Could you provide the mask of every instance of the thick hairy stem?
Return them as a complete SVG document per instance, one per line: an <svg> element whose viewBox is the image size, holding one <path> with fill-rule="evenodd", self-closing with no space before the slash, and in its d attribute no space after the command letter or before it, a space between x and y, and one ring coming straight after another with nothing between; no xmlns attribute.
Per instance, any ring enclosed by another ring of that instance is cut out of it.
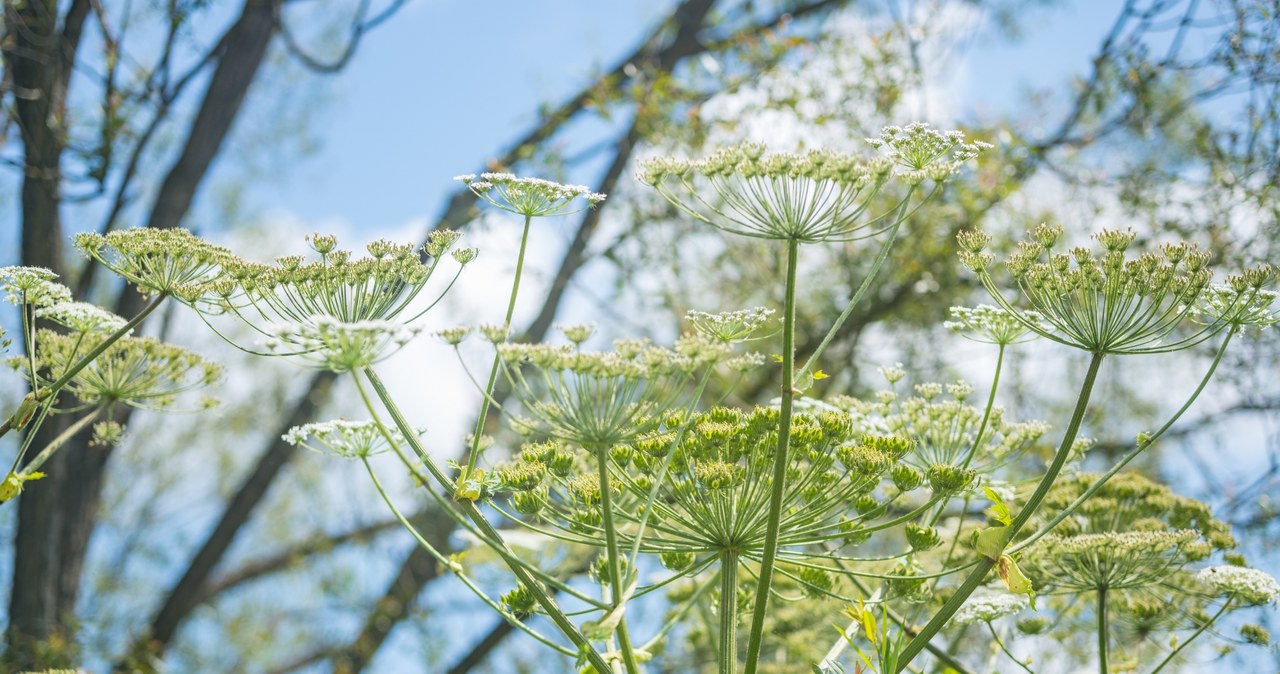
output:
<svg viewBox="0 0 1280 674"><path fill-rule="evenodd" d="M737 674L737 633L738 609L737 594L738 554L731 551L724 551L721 556L720 567L721 580L720 589L721 593L719 605L720 620L719 659L719 674Z"/></svg>
<svg viewBox="0 0 1280 674"><path fill-rule="evenodd" d="M788 244L784 312L781 403L777 444L773 469L772 488L766 533L753 610L751 629L746 657L746 674L755 674L761 650L764 626L777 550L789 449L794 392L794 351L796 276L798 252L798 242L792 239Z"/></svg>
<svg viewBox="0 0 1280 674"><path fill-rule="evenodd" d="M1025 525L1042 503L1070 455L1072 446L1079 431L1104 355L1096 352L1092 357L1071 419L1052 463L1032 495L1011 524L1007 533L1008 539L1012 539ZM895 672L902 672L911 661L942 628L975 590L984 583L987 575L995 565L997 560L984 557L978 564L955 593L921 631L908 644L900 656Z"/></svg>

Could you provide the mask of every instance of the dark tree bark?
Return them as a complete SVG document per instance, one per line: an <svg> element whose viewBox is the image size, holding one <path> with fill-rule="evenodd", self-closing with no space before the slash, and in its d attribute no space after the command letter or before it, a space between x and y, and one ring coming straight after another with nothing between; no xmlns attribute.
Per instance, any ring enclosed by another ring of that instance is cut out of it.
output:
<svg viewBox="0 0 1280 674"><path fill-rule="evenodd" d="M24 265L43 266L65 276L60 218L61 186L61 158L66 142L64 123L66 90L89 5L87 0L73 2L60 22L56 0L5 2L5 69L13 87L15 120L20 130L24 154L21 193L21 258ZM57 642L74 606L81 566L65 563L67 553L75 549L66 542L76 534L73 520L64 509L68 497L74 498L80 464L94 458L69 454L56 455L46 469L50 476L40 488L30 490L20 499L14 559L14 577L4 663L19 670L37 665L31 646L37 642ZM56 436L65 426L58 420L51 420L38 431L37 447ZM52 652L53 664L69 660L71 653Z"/></svg>
<svg viewBox="0 0 1280 674"><path fill-rule="evenodd" d="M91 447L82 439L70 442L45 465L49 477L20 497L5 663L13 670L73 664L74 654L68 644L88 544L93 531L110 447ZM84 23L91 9L90 0L74 0L59 26L56 0L6 3L6 38L5 65L13 81L17 123L21 129L25 162L21 206L23 264L44 266L62 274L63 233L59 216L61 181L60 161L66 146L64 119L67 90ZM178 161L165 179L150 220L160 226L174 227L185 214L214 157L223 144L265 54L274 29L279 0L246 0L241 16L224 37L225 46ZM65 425L56 418L42 426L36 447L54 437ZM123 314L132 315L142 308L138 296L130 291L119 304ZM38 661L37 644L49 659Z"/></svg>

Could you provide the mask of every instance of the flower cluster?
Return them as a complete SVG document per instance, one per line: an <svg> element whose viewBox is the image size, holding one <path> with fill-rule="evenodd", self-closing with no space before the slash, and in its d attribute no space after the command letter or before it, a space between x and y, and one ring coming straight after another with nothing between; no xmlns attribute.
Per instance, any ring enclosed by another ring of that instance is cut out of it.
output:
<svg viewBox="0 0 1280 674"><path fill-rule="evenodd" d="M392 443L397 446L404 444L405 439L398 429L386 429L391 438L390 444L380 427L374 421L352 421L338 419L292 427L282 438L288 444L305 448L316 453L361 459L387 451L392 448ZM418 429L419 436L425 433L425 429Z"/></svg>
<svg viewBox="0 0 1280 674"><path fill-rule="evenodd" d="M1198 310L1202 320L1210 324L1225 323L1239 327L1249 327L1264 329L1280 322L1280 305L1276 304L1277 293L1263 288L1275 279L1275 268L1268 266L1247 270L1242 274L1230 277L1228 285L1211 285L1203 295Z"/></svg>
<svg viewBox="0 0 1280 674"><path fill-rule="evenodd" d="M613 352L584 352L570 346L506 343L496 344L503 370L526 411L532 418L518 422L525 432L542 432L562 440L587 447L606 446L622 442L655 426L661 412L678 406L687 384L695 373L723 361L728 354L728 347L703 337L690 335L680 338L673 349L655 346L644 341L618 340ZM526 375L525 365L533 370Z"/></svg>
<svg viewBox="0 0 1280 674"><path fill-rule="evenodd" d="M124 337L113 343L98 357L77 373L66 386L82 402L91 405L116 402L138 408L163 409L172 406L178 395L209 386L221 377L221 366L183 348L148 337ZM63 334L49 330L38 330L35 357L36 370L48 384L58 379L106 337L98 333ZM11 367L22 368L28 363L24 358L9 359Z"/></svg>
<svg viewBox="0 0 1280 674"><path fill-rule="evenodd" d="M587 187L581 185L563 184L539 178L518 177L510 173L488 172L479 175L469 174L457 176L455 180L461 181L477 196L496 208L527 217L545 217L565 215L578 212L585 208L592 208L605 200L606 195L593 192Z"/></svg>
<svg viewBox="0 0 1280 674"><path fill-rule="evenodd" d="M935 129L926 123L916 122L903 127L891 126L884 128L878 138L866 138L867 142L891 159L909 176L918 174L917 180L927 176L936 179L955 173L967 162L976 158L984 152L993 148L991 144L982 141L966 142L964 133L957 130L946 131Z"/></svg>
<svg viewBox="0 0 1280 674"><path fill-rule="evenodd" d="M972 308L957 306L950 308L951 320L943 323L943 327L973 341L1001 345L1009 345L1022 341L1029 329L1024 321L1047 328L1038 312L1027 310L1022 312L1020 318L999 307L983 304Z"/></svg>
<svg viewBox="0 0 1280 674"><path fill-rule="evenodd" d="M1265 604L1275 602L1280 596L1280 582L1267 573L1254 569L1236 566L1216 566L1203 569L1196 576L1199 581L1213 589L1220 594L1237 597L1251 604Z"/></svg>
<svg viewBox="0 0 1280 674"><path fill-rule="evenodd" d="M14 305L24 306L47 307L71 301L72 293L67 287L55 281L57 275L48 269L26 266L0 267L0 286L5 290L7 301Z"/></svg>
<svg viewBox="0 0 1280 674"><path fill-rule="evenodd" d="M361 369L381 361L392 355L418 334L420 328L383 320L363 320L355 322L344 322L328 316L314 316L305 322L269 325L265 329L271 337L265 344L274 354L298 357L318 368L340 373Z"/></svg>
<svg viewBox="0 0 1280 674"><path fill-rule="evenodd" d="M913 441L913 451L905 460L925 471L941 465L988 472L1007 463L1033 447L1050 429L1048 424L1036 420L1017 422L1006 419L1003 409L997 406L992 408L984 423L984 409L966 403L972 389L962 381L947 385L928 381L915 387L915 395L900 400L894 392L883 392L874 403L842 397L834 401L869 424ZM891 369L889 374L897 375L896 369Z"/></svg>
<svg viewBox="0 0 1280 674"><path fill-rule="evenodd" d="M143 293L159 293L176 297L185 303L195 303L205 294L207 285L221 277L223 266L235 258L229 250L206 241L184 229L136 228L112 231L106 234L84 233L75 236L75 245L81 252L137 286Z"/></svg>
<svg viewBox="0 0 1280 674"><path fill-rule="evenodd" d="M1188 347L1209 338L1238 315L1238 309L1225 312L1190 335L1171 337L1186 320L1196 314L1213 275L1207 267L1209 255L1186 243L1162 245L1160 252L1146 252L1135 257L1125 255L1136 237L1132 231L1105 230L1094 237L1103 250L1096 255L1082 246L1059 252L1057 247L1064 234L1060 226L1042 225L1004 262L1024 299L1036 313L1033 317L1006 300L988 273L992 256L984 251L991 237L978 231L960 233L961 260L976 273L998 304L1033 332L1060 343L1101 354L1130 354L1166 352ZM1258 291L1245 282L1226 305L1239 308L1241 302L1253 303ZM1266 274L1250 273L1260 286Z"/></svg>
<svg viewBox="0 0 1280 674"><path fill-rule="evenodd" d="M650 493L658 490L639 550L660 555L665 566L680 571L729 549L752 559L761 553L765 532L764 520L773 480L772 467L780 418L778 409L761 406L749 412L724 407L697 414L667 413L657 427L612 448L608 453L610 480L619 535L625 545L632 545ZM879 527L868 524L888 509L896 498L923 482L919 476L911 483L882 494L877 491L883 481L896 472L911 443L892 436L861 434L845 412L798 413L791 422L792 462L789 467L784 501L793 505L785 510L781 541L785 561L802 562L829 554L837 548L863 544ZM573 540L597 545L600 528L600 482L585 455L560 442L526 444L513 462L498 469L503 490L511 492L512 508L524 514L538 513L541 520L563 530Z"/></svg>
<svg viewBox="0 0 1280 674"><path fill-rule="evenodd" d="M81 333L113 333L123 328L128 323L125 319L93 304L82 302L66 302L37 309L36 316L65 327L74 332Z"/></svg>
<svg viewBox="0 0 1280 674"><path fill-rule="evenodd" d="M400 318L426 285L444 255L452 249L460 235L452 230L435 230L422 247L379 240L368 245L369 257L353 258L350 251L338 249L336 236L315 234L309 238L310 245L319 255L319 260L309 262L299 256L282 256L272 265L236 260L227 265L225 281L213 284L212 288L224 308L237 314L252 325L261 316L278 323L305 323L319 315L350 323L362 321L399 319L407 323L418 317ZM452 251L460 263L475 258L470 249Z"/></svg>
<svg viewBox="0 0 1280 674"><path fill-rule="evenodd" d="M1027 595L1006 593L982 592L970 596L954 615L952 619L952 624L963 626L981 622L989 623L1006 616L1015 615L1028 607L1029 603Z"/></svg>
<svg viewBox="0 0 1280 674"><path fill-rule="evenodd" d="M767 323L775 311L763 306L729 312L709 313L693 310L687 312L685 318L697 332L719 341L727 343L738 343L748 340L753 334Z"/></svg>
<svg viewBox="0 0 1280 674"><path fill-rule="evenodd" d="M1047 535L1028 550L1027 571L1045 584L1077 590L1128 589L1156 584L1178 571L1188 562L1201 560L1211 552L1209 546L1199 542L1199 533L1192 530L1157 530L1114 532L1063 536Z"/></svg>
<svg viewBox="0 0 1280 674"><path fill-rule="evenodd" d="M702 160L656 158L643 163L640 178L686 214L730 233L757 238L811 242L860 239L876 235L893 224L883 222L888 215L869 216L870 202L892 176L892 163L887 160L864 160L827 151L812 151L805 154L766 154L763 145L746 144L721 150ZM704 186L714 197L704 195Z"/></svg>

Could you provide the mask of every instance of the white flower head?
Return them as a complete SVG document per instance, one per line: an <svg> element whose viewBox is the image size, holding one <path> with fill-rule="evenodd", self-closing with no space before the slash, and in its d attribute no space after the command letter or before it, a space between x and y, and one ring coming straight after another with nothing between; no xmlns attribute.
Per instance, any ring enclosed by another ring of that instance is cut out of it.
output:
<svg viewBox="0 0 1280 674"><path fill-rule="evenodd" d="M974 594L959 608L952 618L952 622L957 625L967 625L979 622L991 622L1003 617L1016 614L1029 606L1027 595L988 592Z"/></svg>
<svg viewBox="0 0 1280 674"><path fill-rule="evenodd" d="M387 429L386 436L374 421L350 421L341 419L295 426L281 437L285 442L322 454L329 454L347 458L362 458L382 453L391 449L387 436L397 445L402 445L405 441L403 434L395 428ZM416 430L419 437L426 432L424 428Z"/></svg>
<svg viewBox="0 0 1280 674"><path fill-rule="evenodd" d="M463 182L477 197L502 210L527 217L544 217L573 214L594 207L605 200L606 195L593 192L586 186L560 183L539 178L526 178L503 172L487 172L479 175L467 174L456 176L455 180Z"/></svg>
<svg viewBox="0 0 1280 674"><path fill-rule="evenodd" d="M78 333L114 333L126 325L127 321L120 316L92 304L83 302L65 302L37 310L36 316L58 324Z"/></svg>
<svg viewBox="0 0 1280 674"><path fill-rule="evenodd" d="M721 342L734 343L745 341L755 332L768 323L775 310L762 307L755 307L731 312L709 313L692 310L688 311L685 317L696 331Z"/></svg>
<svg viewBox="0 0 1280 674"><path fill-rule="evenodd" d="M319 368L339 372L346 372L366 367L386 359L406 344L420 332L421 328L383 320L368 320L344 322L328 316L313 316L305 323L269 325L267 331L271 338L265 345L280 355L300 356Z"/></svg>
<svg viewBox="0 0 1280 674"><path fill-rule="evenodd" d="M1028 336L1029 329L1026 322L1030 322L1042 329L1047 330L1042 317L1038 312L1027 310L1017 316L998 307L983 304L972 308L956 306L949 309L952 320L944 322L943 326L969 340L1000 345L1007 345L1032 339L1038 336L1033 332Z"/></svg>
<svg viewBox="0 0 1280 674"><path fill-rule="evenodd" d="M1237 596L1252 604L1265 604L1273 602L1280 598L1280 583L1271 575L1256 569L1234 566L1215 566L1203 569L1197 575L1198 580L1225 595Z"/></svg>
<svg viewBox="0 0 1280 674"><path fill-rule="evenodd" d="M55 281L58 275L46 268L23 266L0 267L0 287L4 288L7 294L7 300L12 304L45 307L72 301L72 294L69 288Z"/></svg>

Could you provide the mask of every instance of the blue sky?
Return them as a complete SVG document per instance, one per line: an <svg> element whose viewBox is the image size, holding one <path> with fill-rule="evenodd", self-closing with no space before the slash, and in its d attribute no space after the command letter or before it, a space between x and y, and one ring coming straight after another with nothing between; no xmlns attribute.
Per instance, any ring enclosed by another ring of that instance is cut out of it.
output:
<svg viewBox="0 0 1280 674"><path fill-rule="evenodd" d="M631 50L673 2L614 0L606 3L559 0L532 3L504 0L483 5L419 0L367 38L349 68L326 83L327 101L312 122L321 142L319 150L293 163L288 173L250 190L252 205L266 211L286 212L317 226L340 223L361 230L394 228L411 219L436 216L456 174L473 171L535 123L539 104L559 101ZM1063 91L1069 77L1084 73L1092 53L1113 17L1109 3L1091 2L1080 8L1032 9L1022 38L1014 43L988 37L972 40L957 69L963 82L961 118L1009 111L1029 89ZM589 183L590 174L576 179Z"/></svg>

